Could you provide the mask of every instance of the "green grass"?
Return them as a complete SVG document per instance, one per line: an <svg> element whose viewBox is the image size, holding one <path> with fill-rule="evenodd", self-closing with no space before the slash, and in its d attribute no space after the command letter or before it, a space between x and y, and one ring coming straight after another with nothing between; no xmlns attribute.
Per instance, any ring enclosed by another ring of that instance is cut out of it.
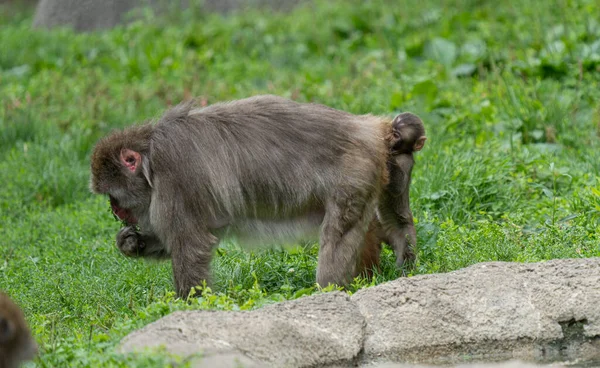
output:
<svg viewBox="0 0 600 368"><path fill-rule="evenodd" d="M364 1L322 1L286 15L249 12L225 18L196 11L145 19L108 31L77 35L69 30L31 30L32 13L0 11L0 274L0 286L22 306L43 351L35 366L179 366L187 362L160 352L136 357L118 355L113 349L124 335L176 309L246 309L314 292L317 249L312 246L249 252L225 243L214 260L215 289L190 305L173 299L170 265L126 259L117 252L113 239L120 225L110 216L106 199L92 196L87 189L89 154L96 140L115 128L158 116L164 109L190 95L204 97L209 103L269 92L304 101L316 101L356 113L394 114L408 109L424 117L429 138L425 149L418 154L411 193L419 240L418 261L408 275L450 271L487 260L530 262L556 258L600 256L600 41L599 2L592 0L498 2L475 0ZM374 281L358 280L350 291L396 278L393 253L385 249L382 270Z"/></svg>

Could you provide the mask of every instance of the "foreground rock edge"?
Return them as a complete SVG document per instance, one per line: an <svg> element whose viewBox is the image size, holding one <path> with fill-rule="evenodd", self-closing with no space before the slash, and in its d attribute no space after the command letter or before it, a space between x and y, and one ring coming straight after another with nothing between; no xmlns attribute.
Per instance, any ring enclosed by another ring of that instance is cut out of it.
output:
<svg viewBox="0 0 600 368"><path fill-rule="evenodd" d="M129 352L162 346L172 353L187 356L200 352L212 360L214 355L222 355L233 362L237 359L246 366L253 366L246 357L262 367L270 366L279 367L302 367L325 366L333 364L346 364L355 360L362 348L365 325L364 320L357 307L344 292L332 292L271 305L252 311L229 312L215 311L197 311L175 312L125 337L121 344L121 352Z"/></svg>
<svg viewBox="0 0 600 368"><path fill-rule="evenodd" d="M220 355L239 357L243 366L307 367L370 366L375 363L395 362L403 363L450 364L478 361L496 361L516 359L541 363L572 360L600 360L600 274L600 258L555 260L529 264L497 262L483 263L445 274L425 275L399 279L359 291L351 297L339 292L315 295L271 305L250 312L226 312L204 311L176 312L124 337L120 348L121 352L131 352L164 345L169 352L186 356L201 352L208 358Z"/></svg>
<svg viewBox="0 0 600 368"><path fill-rule="evenodd" d="M357 292L351 299L358 305L367 323L362 362L377 360L441 364L462 362L466 359L478 361L494 361L516 359L542 363L577 359L594 360L600 358L600 259L584 259L558 260L529 264L496 262L479 264L447 274L426 275L394 281Z"/></svg>

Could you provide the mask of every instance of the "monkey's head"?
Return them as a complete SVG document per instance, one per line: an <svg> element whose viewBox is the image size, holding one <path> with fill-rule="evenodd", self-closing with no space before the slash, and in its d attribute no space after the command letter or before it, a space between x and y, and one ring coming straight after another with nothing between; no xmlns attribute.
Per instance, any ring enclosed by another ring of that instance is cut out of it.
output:
<svg viewBox="0 0 600 368"><path fill-rule="evenodd" d="M37 354L38 349L36 344L25 321L23 314L16 304L6 295L0 292L0 366L9 368L18 367L20 363L34 358Z"/></svg>
<svg viewBox="0 0 600 368"><path fill-rule="evenodd" d="M422 121L417 115L408 112L399 114L395 117L392 123L392 138L390 144L393 153L397 154L410 153L421 150L424 146L426 139L424 125Z"/></svg>
<svg viewBox="0 0 600 368"><path fill-rule="evenodd" d="M91 159L91 173L90 188L93 193L108 195L113 213L121 220L129 224L137 224L137 219L134 213L146 211L149 206L152 186L150 163L148 158L152 125L144 125L129 128L123 131L117 131L99 141L95 147Z"/></svg>

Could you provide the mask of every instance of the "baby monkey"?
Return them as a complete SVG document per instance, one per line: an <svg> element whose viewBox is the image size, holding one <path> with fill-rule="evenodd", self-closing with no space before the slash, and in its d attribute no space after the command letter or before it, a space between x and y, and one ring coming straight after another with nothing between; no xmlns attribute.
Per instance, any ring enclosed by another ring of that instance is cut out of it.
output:
<svg viewBox="0 0 600 368"><path fill-rule="evenodd" d="M32 337L22 312L16 304L5 294L0 292L0 368L15 368L25 361L33 359L37 353L37 345Z"/></svg>
<svg viewBox="0 0 600 368"><path fill-rule="evenodd" d="M395 117L392 123L392 136L389 143L392 155L396 157L403 155L409 156L411 162L410 167L405 165L405 170L410 173L414 164L413 152L420 151L424 146L427 139L423 122L418 116L409 112L402 113Z"/></svg>
<svg viewBox="0 0 600 368"><path fill-rule="evenodd" d="M379 206L377 219L372 222L365 241L366 245L363 249L361 270L367 270L367 274L371 276L371 270L379 266L381 246L382 241L390 245L396 254L397 266L400 267L406 261L413 261L415 257L413 248L416 244L416 232L411 211L409 194L412 170L415 163L413 153L422 149L426 140L424 124L420 118L414 114L407 112L396 116L392 122L388 145L390 152L388 163L389 182L381 200L382 205Z"/></svg>

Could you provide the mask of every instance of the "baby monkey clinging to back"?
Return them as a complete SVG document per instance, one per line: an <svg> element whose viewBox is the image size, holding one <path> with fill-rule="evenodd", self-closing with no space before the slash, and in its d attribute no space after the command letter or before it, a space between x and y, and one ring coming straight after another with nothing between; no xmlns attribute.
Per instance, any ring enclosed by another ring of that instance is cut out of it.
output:
<svg viewBox="0 0 600 368"><path fill-rule="evenodd" d="M411 211L409 194L412 169L415 163L413 153L422 149L426 140L424 124L420 118L414 114L408 112L397 115L392 122L391 132L388 138L388 145L390 152L388 163L389 182L380 202L388 204L378 208L378 218L380 225L376 221L372 222L366 238L366 245L362 257L363 267L360 269L367 269L378 266L382 240L393 247L396 257L398 268L407 260L411 262L415 257L413 248L416 244L416 232Z"/></svg>

